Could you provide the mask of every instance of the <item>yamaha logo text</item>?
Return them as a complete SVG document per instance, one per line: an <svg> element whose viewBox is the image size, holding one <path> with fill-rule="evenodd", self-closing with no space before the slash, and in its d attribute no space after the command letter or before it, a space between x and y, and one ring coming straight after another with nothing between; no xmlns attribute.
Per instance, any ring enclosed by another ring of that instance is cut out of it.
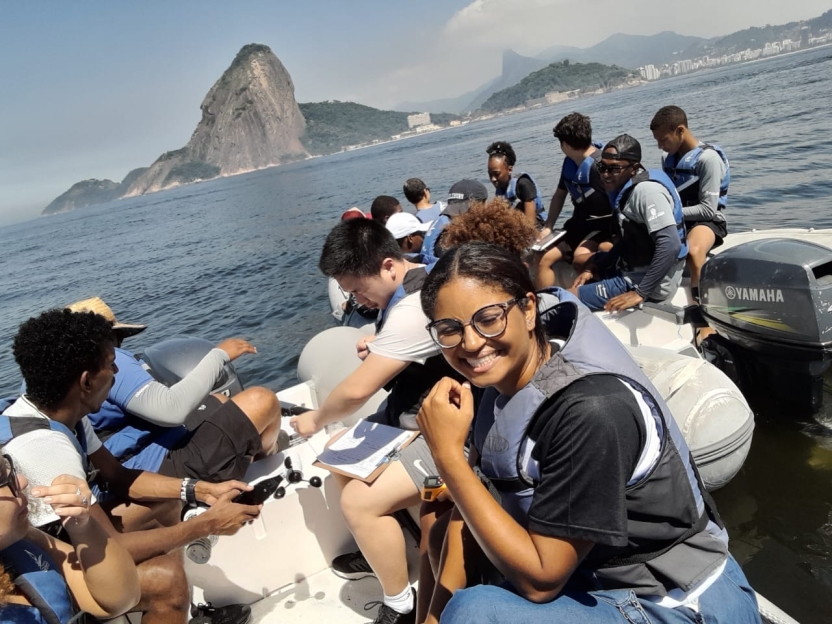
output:
<svg viewBox="0 0 832 624"><path fill-rule="evenodd" d="M730 300L754 301L755 302L784 302L784 297L781 289L752 288L729 286L725 286L725 295Z"/></svg>

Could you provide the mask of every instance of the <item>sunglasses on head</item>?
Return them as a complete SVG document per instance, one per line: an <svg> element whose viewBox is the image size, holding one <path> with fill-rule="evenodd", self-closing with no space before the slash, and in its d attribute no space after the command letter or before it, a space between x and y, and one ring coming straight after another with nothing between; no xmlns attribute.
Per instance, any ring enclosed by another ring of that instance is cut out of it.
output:
<svg viewBox="0 0 832 624"><path fill-rule="evenodd" d="M0 487L9 487L14 497L20 496L21 492L17 473L12 458L8 455L3 454L0 460Z"/></svg>

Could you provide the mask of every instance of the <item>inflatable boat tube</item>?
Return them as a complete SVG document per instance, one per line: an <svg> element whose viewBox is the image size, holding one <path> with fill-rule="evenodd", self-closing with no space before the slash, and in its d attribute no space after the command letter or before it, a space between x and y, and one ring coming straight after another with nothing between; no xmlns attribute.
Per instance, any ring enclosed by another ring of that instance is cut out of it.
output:
<svg viewBox="0 0 832 624"><path fill-rule="evenodd" d="M309 382L313 384L316 392L318 405L323 404L329 394L339 383L361 365L362 361L357 357L356 344L362 336L371 335L373 326L369 325L365 330L353 327L338 327L330 328L316 335L306 344L299 358L297 376L300 382ZM381 405L386 398L387 392L380 390L367 401L367 403L352 416L343 422L349 426L359 418L367 417L379 410Z"/></svg>

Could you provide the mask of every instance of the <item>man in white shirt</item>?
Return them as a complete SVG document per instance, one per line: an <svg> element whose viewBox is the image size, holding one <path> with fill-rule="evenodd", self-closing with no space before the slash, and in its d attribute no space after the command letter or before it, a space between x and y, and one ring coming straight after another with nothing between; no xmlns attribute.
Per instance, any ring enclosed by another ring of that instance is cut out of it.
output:
<svg viewBox="0 0 832 624"><path fill-rule="evenodd" d="M375 335L362 338L356 346L362 364L333 390L319 409L294 418L292 424L301 436L312 436L327 424L349 417L383 387L390 390L386 408L370 419L404 429L416 429L415 420L423 399L438 380L446 376L460 377L447 363L426 329L428 321L421 308L419 293L427 274L426 266L407 261L390 231L375 220L355 219L338 224L327 236L318 266L324 274L337 280L343 290L354 295L360 304L380 310ZM404 537L393 513L420 502L420 489L425 477L435 474L435 466L423 439L419 437L402 450L400 459L392 462L372 484L335 476L342 488L341 505L347 523L361 551L336 558L332 565L334 572L346 578L377 575L385 596L375 621L390 624L408 624L416 620L415 604L408 577ZM426 552L428 528L433 519L427 518L422 523L422 553Z"/></svg>

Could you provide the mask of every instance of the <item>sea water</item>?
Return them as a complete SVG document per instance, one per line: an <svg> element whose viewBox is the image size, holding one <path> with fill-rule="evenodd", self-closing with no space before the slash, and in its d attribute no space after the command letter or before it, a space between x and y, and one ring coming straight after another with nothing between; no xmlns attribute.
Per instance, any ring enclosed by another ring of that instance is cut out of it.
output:
<svg viewBox="0 0 832 624"><path fill-rule="evenodd" d="M356 204L366 211L375 195L392 194L406 203L400 187L408 177L422 177L436 199L443 199L453 182L470 176L487 184L485 148L494 140L511 141L519 158L514 170L531 172L546 197L555 190L563 157L551 129L563 115L575 110L590 114L597 141L628 131L642 142L645 165L660 166L660 154L648 130L653 113L662 105L676 104L686 109L692 131L699 139L719 143L728 153L733 172L727 212L729 231L779 227L832 227L832 121L828 113L832 99L832 46L657 82L359 150L92 207L0 229L3 274L0 313L0 397L16 393L21 383L10 349L18 324L43 310L99 294L123 321L146 323L150 328L124 345L134 351L177 334L197 335L217 342L229 336L243 336L257 345L258 355L242 357L236 364L246 382L278 389L295 383L295 366L304 343L316 333L332 325L324 281L316 266L323 239L345 209ZM732 536L731 547L757 589L804 623L829 621L832 610L832 433L828 413L812 416L752 398L758 415L752 451L740 475L715 496ZM827 406L832 413L832 391L827 393Z"/></svg>

